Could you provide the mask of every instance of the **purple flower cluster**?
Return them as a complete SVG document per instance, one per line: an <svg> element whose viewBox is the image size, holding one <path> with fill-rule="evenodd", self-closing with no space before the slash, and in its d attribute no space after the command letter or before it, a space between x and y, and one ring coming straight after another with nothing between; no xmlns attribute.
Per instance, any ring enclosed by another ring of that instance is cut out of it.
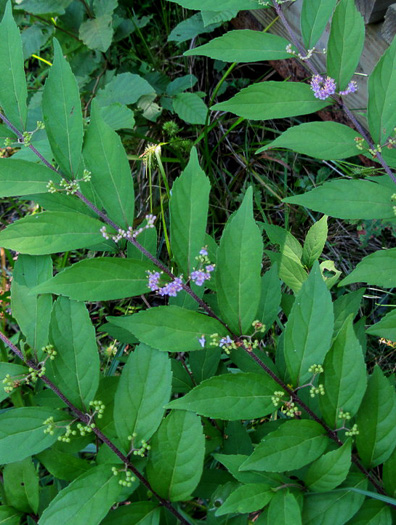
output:
<svg viewBox="0 0 396 525"><path fill-rule="evenodd" d="M190 277L193 282L198 286L202 286L205 281L205 280L209 280L211 278L211 274L214 270L214 265L207 265L204 270L195 270L192 272Z"/></svg>
<svg viewBox="0 0 396 525"><path fill-rule="evenodd" d="M340 90L339 95L348 95L348 94L356 92L358 88L357 84L355 81L351 81L348 85L346 89L346 90L341 91Z"/></svg>
<svg viewBox="0 0 396 525"><path fill-rule="evenodd" d="M158 284L161 276L161 272L152 272L148 271L148 287L153 291L157 291L159 295L164 296L166 295L175 297L178 292L182 290L182 277L175 278L174 280L162 287Z"/></svg>
<svg viewBox="0 0 396 525"><path fill-rule="evenodd" d="M222 347L229 345L233 343L233 340L227 334L227 336L222 338L219 343L219 346Z"/></svg>
<svg viewBox="0 0 396 525"><path fill-rule="evenodd" d="M314 75L311 81L311 88L313 91L315 97L321 100L325 100L336 92L336 84L335 80L328 76L324 79L321 75Z"/></svg>

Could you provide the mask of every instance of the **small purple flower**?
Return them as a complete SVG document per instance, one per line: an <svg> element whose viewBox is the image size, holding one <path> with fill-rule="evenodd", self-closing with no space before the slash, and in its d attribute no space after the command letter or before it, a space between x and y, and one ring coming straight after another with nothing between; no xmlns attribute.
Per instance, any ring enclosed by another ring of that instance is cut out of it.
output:
<svg viewBox="0 0 396 525"><path fill-rule="evenodd" d="M204 348L204 347L206 343L206 339L203 333L202 335L199 339L199 342L202 348Z"/></svg>
<svg viewBox="0 0 396 525"><path fill-rule="evenodd" d="M171 282L166 285L162 288L158 290L159 295L163 296L168 295L174 297L176 297L178 292L182 290L182 279L180 278L176 278Z"/></svg>
<svg viewBox="0 0 396 525"><path fill-rule="evenodd" d="M327 98L335 93L336 89L336 83L334 79L328 76L325 79L320 75L313 76L310 84L316 98L323 100L327 99Z"/></svg>
<svg viewBox="0 0 396 525"><path fill-rule="evenodd" d="M203 256L208 256L208 252L206 248L207 247L203 247L200 251L199 254Z"/></svg>
<svg viewBox="0 0 396 525"><path fill-rule="evenodd" d="M340 90L339 95L348 95L348 94L356 92L358 88L357 84L355 81L351 81L348 85L346 89L347 90L341 91Z"/></svg>
<svg viewBox="0 0 396 525"><path fill-rule="evenodd" d="M229 337L231 336L227 336L220 339L219 346L222 347L226 346L233 343L233 340Z"/></svg>
<svg viewBox="0 0 396 525"><path fill-rule="evenodd" d="M191 280L198 286L202 286L207 277L205 272L201 270L196 270L191 273Z"/></svg>
<svg viewBox="0 0 396 525"><path fill-rule="evenodd" d="M215 265L211 264L209 266L208 264L205 268L206 272L210 274L210 273L214 271L215 267Z"/></svg>
<svg viewBox="0 0 396 525"><path fill-rule="evenodd" d="M148 288L149 286L150 290L155 291L160 289L159 282L159 280L161 276L160 272L152 272L148 271Z"/></svg>

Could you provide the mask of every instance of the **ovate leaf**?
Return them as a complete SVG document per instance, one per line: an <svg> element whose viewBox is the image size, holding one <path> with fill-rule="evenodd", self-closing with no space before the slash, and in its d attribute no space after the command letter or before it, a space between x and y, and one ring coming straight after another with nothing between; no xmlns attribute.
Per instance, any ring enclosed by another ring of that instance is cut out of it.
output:
<svg viewBox="0 0 396 525"><path fill-rule="evenodd" d="M344 159L359 154L354 139L361 136L358 133L349 127L335 122L327 121L325 122L310 122L291 127L284 132L272 142L263 147L258 149L256 153L276 148L284 148L319 159L328 160Z"/></svg>
<svg viewBox="0 0 396 525"><path fill-rule="evenodd" d="M396 123L396 115L393 109L396 102L396 37L392 43L379 60L373 71L369 77L368 88L369 97L368 100L368 122L371 135L375 144L383 144L392 133Z"/></svg>
<svg viewBox="0 0 396 525"><path fill-rule="evenodd" d="M130 447L131 440L127 438L135 433L134 442L139 448L141 440L148 441L159 426L164 413L164 407L169 400L171 389L172 377L170 360L166 354L153 349L141 343L129 357L127 363L123 369L115 397L114 414L114 421L118 436L127 451Z"/></svg>
<svg viewBox="0 0 396 525"><path fill-rule="evenodd" d="M197 94L188 92L178 93L173 99L173 108L179 118L190 124L205 124L206 117L208 112L208 108L202 99Z"/></svg>
<svg viewBox="0 0 396 525"><path fill-rule="evenodd" d="M343 446L333 451L327 453L313 463L309 468L303 480L312 492L325 492L330 491L342 483L347 477L351 464L351 440L347 440Z"/></svg>
<svg viewBox="0 0 396 525"><path fill-rule="evenodd" d="M26 102L27 94L21 36L12 15L12 5L10 0L6 7L2 21L0 24L0 64L2 73L0 83L0 105L8 119L19 131L23 131L25 128L27 113L27 107Z"/></svg>
<svg viewBox="0 0 396 525"><path fill-rule="evenodd" d="M267 331L272 326L279 312L281 301L281 283L278 277L277 265L273 265L261 278L261 292L259 305L256 318L265 325Z"/></svg>
<svg viewBox="0 0 396 525"><path fill-rule="evenodd" d="M216 512L216 516L221 516L232 513L243 514L253 512L265 507L270 501L274 494L270 486L264 483L254 483L241 486L231 493L231 495L227 498L223 504Z"/></svg>
<svg viewBox="0 0 396 525"><path fill-rule="evenodd" d="M97 95L95 98L96 102L102 107L117 103L128 105L136 103L141 96L154 93L154 88L144 79L140 76L129 72L125 72L114 76L110 82L106 84L104 88L99 90Z"/></svg>
<svg viewBox="0 0 396 525"><path fill-rule="evenodd" d="M124 228L133 224L134 208L134 190L132 177L127 156L120 139L116 132L105 123L101 115L99 106L94 103L92 107L91 122L86 134L83 153L86 166L92 173L91 178L98 196L109 216L115 223Z"/></svg>
<svg viewBox="0 0 396 525"><path fill-rule="evenodd" d="M396 248L392 248L387 250L380 250L375 252L364 258L348 276L340 282L340 286L345 286L345 285L357 282L364 282L368 284L390 288L396 286L396 267L395 263L396 259Z"/></svg>
<svg viewBox="0 0 396 525"><path fill-rule="evenodd" d="M65 174L73 177L77 176L80 161L83 138L83 123L81 105L77 82L57 40L54 38L54 63L50 70L44 89L42 101L44 123L54 157L60 168Z"/></svg>
<svg viewBox="0 0 396 525"><path fill-rule="evenodd" d="M356 336L353 325L353 315L350 315L345 321L338 333L329 352L326 357L323 365L324 371L324 377L319 380L324 382L325 395L320 397L320 404L323 416L325 420L332 428L336 428L341 421L338 417L341 409L345 412L349 412L351 416L355 415L363 398L367 384L365 363L361 346Z"/></svg>
<svg viewBox="0 0 396 525"><path fill-rule="evenodd" d="M158 525L160 518L160 508L155 501L136 501L138 502L133 502L128 505L123 505L112 511L111 511L101 523L101 525Z"/></svg>
<svg viewBox="0 0 396 525"><path fill-rule="evenodd" d="M54 172L50 170L42 164L36 164L28 161L13 159L2 159L0 165L0 197L20 196L46 192L49 180L56 182L60 181L60 177Z"/></svg>
<svg viewBox="0 0 396 525"><path fill-rule="evenodd" d="M371 499L367 499L363 504L360 509L357 513L348 523L348 525L392 525L393 521L392 520L391 508L383 502L376 500Z"/></svg>
<svg viewBox="0 0 396 525"><path fill-rule="evenodd" d="M351 219L371 219L394 218L392 197L391 196L394 190L367 180L337 180L329 182L302 195L287 198L282 201L287 203L301 205L313 210L318 211L336 218Z"/></svg>
<svg viewBox="0 0 396 525"><path fill-rule="evenodd" d="M52 314L50 328L50 341L57 353L53 361L49 360L46 365L48 375L70 401L81 409L87 409L89 402L94 398L99 382L99 356L97 348L94 328L90 320L88 312L84 304L61 297L55 302Z"/></svg>
<svg viewBox="0 0 396 525"><path fill-rule="evenodd" d="M236 374L224 374L207 379L197 386L186 395L171 402L168 408L189 410L204 416L216 419L234 420L247 419L254 419L266 416L274 411L272 399L274 391L278 388L276 383L267 375L251 373L240 373Z"/></svg>
<svg viewBox="0 0 396 525"><path fill-rule="evenodd" d="M389 382L379 367L375 366L373 373L369 378L367 389L357 416L356 422L358 426L359 433L356 438L356 444L358 452L365 466L371 469L387 460L391 455L396 444L396 398L393 386Z"/></svg>
<svg viewBox="0 0 396 525"><path fill-rule="evenodd" d="M229 220L223 232L217 257L217 263L216 280L218 305L224 319L233 331L239 334L247 333L256 314L260 298L260 278L262 255L262 237L253 217L252 192L251 186L246 193L243 201L239 209Z"/></svg>
<svg viewBox="0 0 396 525"><path fill-rule="evenodd" d="M118 482L118 477L113 474L110 465L106 464L91 469L87 472L83 474L69 485L58 493L45 510L40 519L40 525L52 525L55 523L62 523L62 525L74 525L81 523L99 524L116 501L122 489Z"/></svg>
<svg viewBox="0 0 396 525"><path fill-rule="evenodd" d="M107 51L111 44L113 35L112 16L108 14L104 14L93 19L88 19L80 25L79 32L79 36L86 46L91 49L100 51L104 53Z"/></svg>
<svg viewBox="0 0 396 525"><path fill-rule="evenodd" d="M303 467L318 458L325 450L328 444L328 439L325 434L325 429L313 420L290 420L282 423L278 429L270 433L263 438L252 454L240 467L240 471L253 470L275 472L291 471Z"/></svg>
<svg viewBox="0 0 396 525"><path fill-rule="evenodd" d="M199 10L221 11L233 9L240 10L246 10L259 9L263 7L255 2L257 0L220 0L214 4L213 0L170 0L176 3L187 9Z"/></svg>
<svg viewBox="0 0 396 525"><path fill-rule="evenodd" d="M304 243L302 260L303 264L310 268L314 263L321 255L327 239L328 228L327 223L327 216L324 216L311 227L308 232Z"/></svg>
<svg viewBox="0 0 396 525"><path fill-rule="evenodd" d="M303 37L303 41L306 48L310 49L315 46L323 32L330 18L336 4L336 0L304 0L303 3L301 13L301 32Z"/></svg>
<svg viewBox="0 0 396 525"><path fill-rule="evenodd" d="M4 491L7 503L22 512L28 513L32 512L37 513L39 504L39 479L37 471L32 461L32 458L28 457L21 461L6 465L3 471L3 483Z"/></svg>
<svg viewBox="0 0 396 525"><path fill-rule="evenodd" d="M316 112L331 104L331 100L322 101L315 98L311 89L307 84L296 82L285 82L265 81L267 82L257 83L243 89L236 95L232 98L224 102L214 105L211 109L215 111L227 111L242 117L253 120L266 120L278 118L284 118Z"/></svg>
<svg viewBox="0 0 396 525"><path fill-rule="evenodd" d="M220 336L225 334L225 329L219 321L206 315L189 310L176 306L160 306L146 310L130 316L114 317L108 317L107 320L113 324L126 330L135 336L142 342L147 344L162 351L179 352L183 352L202 349L199 339L202 335L206 337L208 343L211 335L217 332Z"/></svg>
<svg viewBox="0 0 396 525"><path fill-rule="evenodd" d="M322 364L326 354L329 349L333 332L334 314L330 294L322 278L319 267L316 262L308 278L303 284L301 289L297 294L284 332L284 354L288 373L293 385L303 384L313 375L307 370L314 364Z"/></svg>
<svg viewBox="0 0 396 525"><path fill-rule="evenodd" d="M357 67L364 46L365 30L364 22L363 18L357 9L354 0L341 0L336 7L332 20L328 43L327 58L327 74L336 81L338 90L345 90Z"/></svg>
<svg viewBox="0 0 396 525"><path fill-rule="evenodd" d="M368 334L377 336L382 338L389 339L392 341L396 341L396 310L393 310L387 314L377 323L367 329L366 332Z"/></svg>
<svg viewBox="0 0 396 525"><path fill-rule="evenodd" d="M172 411L163 422L151 441L151 451L147 471L148 479L155 491L162 497L171 501L182 501L188 499L199 482L202 473L205 445L201 422L200 418L191 412L179 411Z"/></svg>
<svg viewBox="0 0 396 525"><path fill-rule="evenodd" d="M300 505L294 495L287 490L278 490L271 499L268 511L267 523L275 525L287 525L293 523L293 525L302 525Z"/></svg>
<svg viewBox="0 0 396 525"><path fill-rule="evenodd" d="M95 219L79 213L69 212L44 212L39 214L31 215L17 221L0 232L0 246L31 255L42 255L78 249L100 244L104 239L100 231L102 223Z"/></svg>
<svg viewBox="0 0 396 525"><path fill-rule="evenodd" d="M199 263L196 258L204 244L206 229L207 218L210 187L210 182L202 170L199 165L197 152L195 148L191 150L190 161L180 177L173 183L170 205L171 237L171 245L173 254L183 274L186 276L190 275L194 267L197 267Z"/></svg>
<svg viewBox="0 0 396 525"><path fill-rule="evenodd" d="M38 453L50 447L64 431L62 428L55 428L53 435L43 432L48 427L43 422L50 417L53 417L55 423L60 421L66 419L61 412L45 407L23 407L8 410L0 414L0 464L7 464L22 460L30 456Z"/></svg>
<svg viewBox="0 0 396 525"><path fill-rule="evenodd" d="M286 48L288 41L279 36L252 30L234 30L224 34L220 37L213 39L208 43L185 52L184 56L205 56L226 62L254 62L259 61L284 59L290 56L287 52Z"/></svg>
<svg viewBox="0 0 396 525"><path fill-rule="evenodd" d="M50 295L43 295L39 297L29 294L34 287L52 277L52 261L50 256L33 256L20 254L14 266L13 278L11 286L11 300L12 314L18 322L22 332L25 336L27 342L36 353L40 360L42 357L42 347L46 346L48 342L48 335L52 304L52 299Z"/></svg>
<svg viewBox="0 0 396 525"><path fill-rule="evenodd" d="M151 264L131 259L125 259L110 257L100 257L92 259L85 259L60 272L54 277L36 287L33 292L38 294L47 293L52 293L66 296L77 301L99 301L120 299L140 295L149 291L148 286L147 268L152 268Z"/></svg>
<svg viewBox="0 0 396 525"><path fill-rule="evenodd" d="M16 3L15 9L24 10L36 15L39 14L54 14L63 15L65 12L65 8L74 0L23 0L17 4Z"/></svg>

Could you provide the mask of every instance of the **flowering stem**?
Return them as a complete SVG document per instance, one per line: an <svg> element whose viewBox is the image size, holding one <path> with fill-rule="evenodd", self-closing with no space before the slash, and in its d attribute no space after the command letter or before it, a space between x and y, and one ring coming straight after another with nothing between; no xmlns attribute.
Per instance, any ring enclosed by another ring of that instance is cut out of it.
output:
<svg viewBox="0 0 396 525"><path fill-rule="evenodd" d="M169 501L163 498L153 489L148 481L120 450L116 446L113 442L109 439L95 426L92 431L97 436L99 440L106 444L117 456L124 464L139 480L158 500L166 508L184 525L191 525L172 505ZM71 403L69 399L43 374L40 378L63 402L81 422L87 425L91 423L91 419L90 415L84 413ZM37 363L26 359L20 350L0 331L0 338L10 349L18 357L27 365L37 371L41 371Z"/></svg>

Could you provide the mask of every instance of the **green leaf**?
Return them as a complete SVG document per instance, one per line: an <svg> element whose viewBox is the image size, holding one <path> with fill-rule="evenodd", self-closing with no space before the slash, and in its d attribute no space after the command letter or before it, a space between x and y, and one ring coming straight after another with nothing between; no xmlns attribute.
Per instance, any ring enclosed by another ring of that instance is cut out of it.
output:
<svg viewBox="0 0 396 525"><path fill-rule="evenodd" d="M117 434L126 450L129 450L131 440L127 437L136 434L134 438L135 448L139 447L142 440L148 441L157 429L161 422L165 411L164 407L169 400L171 392L172 375L170 360L166 354L153 349L141 343L129 357L127 363L124 367L115 397L114 418Z"/></svg>
<svg viewBox="0 0 396 525"><path fill-rule="evenodd" d="M108 317L107 320L113 324L125 329L135 336L142 342L157 349L162 351L179 352L183 352L202 349L199 339L203 334L208 342L211 334L218 333L221 337L226 332L224 326L217 320L208 316L176 306L159 306L130 316L116 317Z"/></svg>
<svg viewBox="0 0 396 525"><path fill-rule="evenodd" d="M166 94L172 97L173 96L186 90L191 89L195 86L198 81L197 76L190 74L179 77L176 78L167 85L166 90Z"/></svg>
<svg viewBox="0 0 396 525"><path fill-rule="evenodd" d="M303 251L303 248L298 240L289 232L285 229L275 225L269 224L263 224L263 228L268 236L272 244L278 244L280 248L280 252L285 256L294 260L298 263L301 259Z"/></svg>
<svg viewBox="0 0 396 525"><path fill-rule="evenodd" d="M0 67L2 71L0 85L0 105L6 116L15 127L20 131L25 130L27 111L26 99L27 97L27 88L25 76L21 36L12 15L12 5L10 0L7 4L3 18L0 24Z"/></svg>
<svg viewBox="0 0 396 525"><path fill-rule="evenodd" d="M262 483L253 483L251 484L243 485L234 490L215 513L216 516L220 516L231 513L244 514L259 510L266 506L270 501L274 494L269 485Z"/></svg>
<svg viewBox="0 0 396 525"><path fill-rule="evenodd" d="M384 462L383 467L383 481L384 487L386 491L390 496L395 497L396 495L396 448L390 457Z"/></svg>
<svg viewBox="0 0 396 525"><path fill-rule="evenodd" d="M356 446L363 463L368 468L373 468L387 460L392 453L396 443L396 398L393 386L389 382L382 372L380 368L376 365L372 374L369 378L366 392L357 415L356 422L358 426L359 433L356 438Z"/></svg>
<svg viewBox="0 0 396 525"><path fill-rule="evenodd" d="M309 85L297 82L283 82L268 81L257 83L243 89L236 95L232 98L224 102L212 106L211 109L215 111L227 111L247 119L256 120L266 120L280 118L284 118L312 113L320 110L332 103L330 99L323 101L316 99Z"/></svg>
<svg viewBox="0 0 396 525"><path fill-rule="evenodd" d="M304 477L304 482L311 491L316 492L325 492L330 491L342 483L347 477L351 464L351 441L349 438L341 447L325 454L313 463L310 466Z"/></svg>
<svg viewBox="0 0 396 525"><path fill-rule="evenodd" d="M335 122L328 121L324 122L310 122L291 127L284 132L272 142L257 150L256 154L275 148L284 148L319 159L330 160L344 159L353 156L357 156L358 152L354 139L362 136L351 128L342 124Z"/></svg>
<svg viewBox="0 0 396 525"><path fill-rule="evenodd" d="M0 506L0 524L3 525L19 525L20 523L21 516L19 512L13 508L5 505Z"/></svg>
<svg viewBox="0 0 396 525"><path fill-rule="evenodd" d="M273 265L261 278L261 292L259 305L256 318L265 325L267 331L271 327L277 317L280 309L281 299L281 283L278 277L277 265Z"/></svg>
<svg viewBox="0 0 396 525"><path fill-rule="evenodd" d="M261 472L245 471L241 472L239 468L249 456L241 454L219 454L217 453L212 456L223 465L225 466L235 479L242 483L265 483L275 488L283 483L289 481L287 477L280 474L274 473Z"/></svg>
<svg viewBox="0 0 396 525"><path fill-rule="evenodd" d="M20 196L47 192L47 184L51 178L55 182L60 181L60 177L54 172L42 165L22 160L6 159L2 159L0 165L0 197Z"/></svg>
<svg viewBox="0 0 396 525"><path fill-rule="evenodd" d="M328 229L327 222L327 216L323 216L321 219L314 223L309 230L306 236L303 249L302 263L310 268L311 268L315 261L318 260L324 248L327 238Z"/></svg>
<svg viewBox="0 0 396 525"><path fill-rule="evenodd" d="M19 379L23 376L25 376L29 373L27 367L17 364L4 362L0 362L0 382L4 388L0 388L0 402L9 397L11 393L4 390L5 384L1 382L9 375L11 379Z"/></svg>
<svg viewBox="0 0 396 525"><path fill-rule="evenodd" d="M190 275L193 269L199 265L196 259L205 242L205 238L210 188L210 182L199 165L197 151L193 148L190 155L190 160L182 174L173 184L170 205L170 224L172 253L182 272L186 276Z"/></svg>
<svg viewBox="0 0 396 525"><path fill-rule="evenodd" d="M353 314L352 319L354 319L358 313L364 293L365 293L365 288L361 288L353 292L346 293L335 300L333 304L334 314L335 319L334 326L334 337L336 337L345 321L351 314Z"/></svg>
<svg viewBox="0 0 396 525"><path fill-rule="evenodd" d="M114 130L125 129L133 129L135 124L134 114L132 110L127 107L123 104L117 103L112 104L101 108L100 112L102 117L104 121L110 128Z"/></svg>
<svg viewBox="0 0 396 525"><path fill-rule="evenodd" d="M32 512L37 514L39 505L39 479L37 471L32 461L29 457L21 461L6 465L3 471L3 476L4 492L7 504L22 512L28 513Z"/></svg>
<svg viewBox="0 0 396 525"><path fill-rule="evenodd" d="M325 183L321 186L310 191L302 195L290 197L283 199L283 202L305 206L311 210L318 211L336 218L351 219L379 219L394 218L393 207L393 203L390 198L394 190L367 180L336 180Z"/></svg>
<svg viewBox="0 0 396 525"><path fill-rule="evenodd" d="M79 213L69 212L45 212L37 214L30 215L11 224L0 233L0 246L31 255L42 255L84 248L102 243L103 237L100 231L102 223L95 219Z"/></svg>
<svg viewBox="0 0 396 525"><path fill-rule="evenodd" d="M203 17L201 12L195 14L189 18L183 20L175 27L173 29L168 36L168 41L171 42L171 41L176 42L179 44L186 41L194 39L199 35L212 32L213 30L221 25L221 23L213 24L208 26L204 25Z"/></svg>
<svg viewBox="0 0 396 525"><path fill-rule="evenodd" d="M344 491L337 490L329 493L322 493L305 495L302 516L302 521L304 525L344 525L358 511L362 504L365 496L357 493L346 488L352 487L367 488L367 480L361 473L349 473L348 479L341 485L347 489Z"/></svg>
<svg viewBox="0 0 396 525"><path fill-rule="evenodd" d="M393 109L396 103L396 37L392 43L379 60L372 73L370 74L368 84L368 110L367 110L369 129L372 137L375 144L384 144L387 139L393 132L393 130L396 125L396 115Z"/></svg>
<svg viewBox="0 0 396 525"><path fill-rule="evenodd" d="M63 15L65 12L65 8L74 0L23 0L15 5L15 9L20 10L24 10L36 15L43 14L54 14Z"/></svg>
<svg viewBox="0 0 396 525"><path fill-rule="evenodd" d="M66 296L72 299L80 301L100 301L120 299L140 295L149 291L148 286L147 269L153 265L132 259L126 259L110 257L99 257L92 259L84 259L59 273L54 277L36 287L32 292L37 294L48 293L53 293Z"/></svg>
<svg viewBox="0 0 396 525"><path fill-rule="evenodd" d="M307 279L308 275L301 262L298 261L294 258L287 257L284 253L276 253L266 250L264 251L269 257L273 265L277 265L279 269L278 273L281 280L296 293L300 290L302 285Z"/></svg>
<svg viewBox="0 0 396 525"><path fill-rule="evenodd" d="M114 76L110 82L106 84L104 88L99 90L95 99L98 104L102 107L117 103L128 105L136 103L141 96L154 93L154 88L144 79L140 76L129 72L125 72Z"/></svg>
<svg viewBox="0 0 396 525"><path fill-rule="evenodd" d="M311 378L312 374L307 370L314 364L322 364L326 354L330 347L333 330L334 317L331 296L322 278L318 264L316 262L309 276L296 296L284 333L284 353L288 374L293 385L301 385Z"/></svg>
<svg viewBox="0 0 396 525"><path fill-rule="evenodd" d="M379 250L363 258L362 260L350 274L340 282L339 286L344 286L353 283L360 282L364 282L368 284L389 288L393 288L396 284L396 267L395 263L396 259L396 248Z"/></svg>
<svg viewBox="0 0 396 525"><path fill-rule="evenodd" d="M117 133L106 124L101 116L99 107L95 102L92 106L91 122L86 134L83 153L86 166L92 172L91 179L98 196L110 218L117 224L124 228L133 224L134 208L134 190L132 177L128 159L120 138Z"/></svg>
<svg viewBox="0 0 396 525"><path fill-rule="evenodd" d="M218 305L222 316L233 332L244 334L249 331L260 301L260 278L263 247L261 235L253 216L252 186L246 192L244 199L238 210L228 221L222 235L217 256L217 263L216 280Z"/></svg>
<svg viewBox="0 0 396 525"><path fill-rule="evenodd" d="M280 472L289 471L301 468L318 458L325 450L329 441L322 426L311 420L288 420L281 424L279 428L265 436L249 458L240 467L240 471L253 470L275 472Z"/></svg>
<svg viewBox="0 0 396 525"><path fill-rule="evenodd" d="M320 37L325 29L334 9L337 0L304 0L302 6L300 23L301 25L301 33L303 38L304 46L308 49L313 48L317 43Z"/></svg>
<svg viewBox="0 0 396 525"><path fill-rule="evenodd" d="M202 473L205 445L201 422L200 418L191 412L177 411L172 411L162 423L151 441L151 451L147 471L148 480L155 491L162 497L171 501L182 501L190 498L191 494L198 484Z"/></svg>
<svg viewBox="0 0 396 525"><path fill-rule="evenodd" d="M63 428L55 428L53 435L45 434L44 431L47 427L43 422L50 417L54 417L55 423L66 419L62 412L45 407L23 407L10 409L0 414L0 464L7 464L22 460L32 455L39 453L52 445L63 432Z"/></svg>
<svg viewBox="0 0 396 525"><path fill-rule="evenodd" d="M55 160L59 165L62 172L75 178L78 172L80 161L83 139L83 122L80 98L77 82L68 63L64 57L59 42L54 38L54 61L45 84L42 101L43 116L47 134Z"/></svg>
<svg viewBox="0 0 396 525"><path fill-rule="evenodd" d="M94 12L97 17L107 14L111 15L115 9L116 9L118 4L118 0L94 0L93 3L93 8Z"/></svg>
<svg viewBox="0 0 396 525"><path fill-rule="evenodd" d="M354 0L341 0L336 7L332 20L328 43L327 58L327 74L336 81L338 90L345 90L348 84L355 72L363 49L365 36L365 28L363 18L357 9Z"/></svg>
<svg viewBox="0 0 396 525"><path fill-rule="evenodd" d="M301 514L301 509L295 496L287 490L278 490L274 495L270 502L267 520L268 524L275 525L287 525L291 524L296 525L302 525Z"/></svg>
<svg viewBox="0 0 396 525"><path fill-rule="evenodd" d="M251 373L239 373L235 374L224 374L210 378L204 381L184 396L168 403L167 408L189 410L204 416L216 419L223 419L233 421L243 419L254 419L266 416L274 411L272 399L274 392L279 388L273 379L266 375Z"/></svg>
<svg viewBox="0 0 396 525"><path fill-rule="evenodd" d="M238 13L238 9L228 9L223 11L201 11L202 19L205 27L206 27L212 24L220 23L229 21L236 17Z"/></svg>
<svg viewBox="0 0 396 525"><path fill-rule="evenodd" d="M201 125L205 124L208 109L204 101L195 93L185 92L176 94L173 100L173 108L179 118L190 124L196 124Z"/></svg>
<svg viewBox="0 0 396 525"><path fill-rule="evenodd" d="M353 315L350 315L345 321L338 333L334 341L331 349L327 355L324 362L324 377L319 380L324 383L325 395L320 397L320 404L323 416L326 422L333 428L340 427L342 422L338 417L341 408L344 412L348 412L353 416L357 413L365 392L367 383L365 363L361 346L356 336L353 325Z"/></svg>
<svg viewBox="0 0 396 525"><path fill-rule="evenodd" d="M94 467L87 461L68 452L64 452L53 447L53 448L44 451L39 454L38 458L48 471L57 479L71 482L85 472Z"/></svg>
<svg viewBox="0 0 396 525"><path fill-rule="evenodd" d="M186 56L206 56L216 60L220 60L226 62L237 62L241 63L283 59L291 57L285 49L289 42L285 39L279 36L252 30L245 30L236 30L230 31L219 37L212 40L208 43L187 51L183 54Z"/></svg>
<svg viewBox="0 0 396 525"><path fill-rule="evenodd" d="M75 525L78 523L88 523L94 525L99 524L106 515L112 506L117 500L122 489L118 482L118 477L113 474L109 464L95 467L83 474L69 485L58 493L45 510L40 519L40 525L52 525L56 523L62 523L62 525Z"/></svg>
<svg viewBox="0 0 396 525"><path fill-rule="evenodd" d="M391 510L389 506L384 503L380 501L368 499L363 504L360 509L354 517L349 521L348 520L348 525L392 525L393 521L392 520Z"/></svg>
<svg viewBox="0 0 396 525"><path fill-rule="evenodd" d="M55 302L52 313L50 328L50 341L57 353L54 360L47 361L46 367L48 376L59 388L66 397L80 409L87 410L88 404L94 397L98 387L100 367L98 350L96 344L95 331L84 303L72 301L66 298L61 297Z"/></svg>
<svg viewBox="0 0 396 525"><path fill-rule="evenodd" d="M111 511L101 523L101 525L159 525L160 515L160 509L155 501L140 501L136 502L133 502L128 505L123 505L112 511Z"/></svg>
<svg viewBox="0 0 396 525"><path fill-rule="evenodd" d="M88 19L80 25L79 32L79 37L89 49L97 50L105 53L111 45L113 34L112 16L108 14L104 14L93 19Z"/></svg>
<svg viewBox="0 0 396 525"><path fill-rule="evenodd" d="M48 279L52 276L52 261L50 256L33 256L20 254L14 266L13 278L11 286L11 303L12 313L19 325L30 347L36 352L39 359L42 359L42 347L46 346L48 342L48 335L52 304L52 299L50 295L43 295L39 297L31 295L30 292L35 286Z"/></svg>
<svg viewBox="0 0 396 525"><path fill-rule="evenodd" d="M215 375L219 365L221 357L221 348L213 348L203 349L198 352L194 352L189 355L189 363L191 370L193 376L196 383L200 383L205 380Z"/></svg>
<svg viewBox="0 0 396 525"><path fill-rule="evenodd" d="M219 0L215 3L213 3L213 0L170 0L187 9L198 10L221 11L234 9L239 10L249 10L260 9L263 7L259 4L257 4L256 0Z"/></svg>
<svg viewBox="0 0 396 525"><path fill-rule="evenodd" d="M368 328L366 331L367 334L372 335L391 340L392 341L396 341L396 310L393 310L387 314L377 323Z"/></svg>

